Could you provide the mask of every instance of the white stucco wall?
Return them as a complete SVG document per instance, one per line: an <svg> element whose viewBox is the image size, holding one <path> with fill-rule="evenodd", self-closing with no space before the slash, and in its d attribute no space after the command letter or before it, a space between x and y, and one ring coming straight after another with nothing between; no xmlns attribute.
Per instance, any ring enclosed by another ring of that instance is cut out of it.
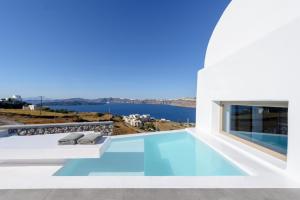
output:
<svg viewBox="0 0 300 200"><path fill-rule="evenodd" d="M207 49L205 63L205 67L211 66L230 55L234 54L235 52L261 38L273 31L287 24L300 16L300 0L233 0L228 6L220 19L212 35Z"/></svg>
<svg viewBox="0 0 300 200"><path fill-rule="evenodd" d="M226 10L216 27L208 46L204 68L198 72L197 100L197 109L196 126L198 130L207 133L217 133L220 128L219 117L220 119L220 107L214 102L223 101L288 101L289 110L288 119L289 136L288 145L287 172L300 177L300 135L298 127L300 120L300 36L300 1L294 0L254 0L250 1L244 0L233 0Z"/></svg>

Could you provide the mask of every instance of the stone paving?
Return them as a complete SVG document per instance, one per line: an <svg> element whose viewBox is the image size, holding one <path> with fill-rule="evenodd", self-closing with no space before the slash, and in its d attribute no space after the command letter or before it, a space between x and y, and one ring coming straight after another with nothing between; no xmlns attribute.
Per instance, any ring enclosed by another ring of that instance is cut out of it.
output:
<svg viewBox="0 0 300 200"><path fill-rule="evenodd" d="M0 190L0 200L69 200L87 200L91 199L116 200L157 200L161 199L166 200L238 200L300 200L300 189L41 189L39 190L33 189L31 190Z"/></svg>

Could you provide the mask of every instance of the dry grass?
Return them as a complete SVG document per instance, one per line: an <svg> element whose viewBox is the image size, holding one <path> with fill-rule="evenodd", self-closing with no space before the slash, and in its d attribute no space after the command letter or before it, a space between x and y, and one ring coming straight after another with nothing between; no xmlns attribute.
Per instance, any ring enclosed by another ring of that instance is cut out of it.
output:
<svg viewBox="0 0 300 200"><path fill-rule="evenodd" d="M187 128L185 126L180 123L174 122L163 122L159 121L158 123L157 121L157 125L160 131L175 130Z"/></svg>
<svg viewBox="0 0 300 200"><path fill-rule="evenodd" d="M100 118L98 113L91 112L89 113L76 113L75 115L80 117L82 120L89 121L101 121L101 116ZM108 121L107 119L106 121Z"/></svg>
<svg viewBox="0 0 300 200"><path fill-rule="evenodd" d="M126 124L123 122L114 122L114 128L113 135L116 135L131 134L143 132L142 130L131 126Z"/></svg>
<svg viewBox="0 0 300 200"><path fill-rule="evenodd" d="M99 116L95 113L79 113L81 114L73 113L60 113L56 112L44 111L41 112L37 110L35 111L26 110L18 109L0 109L0 115L5 117L10 120L25 124L37 124L58 123L76 122L93 121L98 121L97 117Z"/></svg>
<svg viewBox="0 0 300 200"><path fill-rule="evenodd" d="M67 116L67 115L69 116L73 114L66 114L53 112L45 111L33 110L34 111L29 110L15 109L0 109L0 114L15 114L22 115L39 116L47 116L45 117L52 116L50 117L58 116L56 117Z"/></svg>

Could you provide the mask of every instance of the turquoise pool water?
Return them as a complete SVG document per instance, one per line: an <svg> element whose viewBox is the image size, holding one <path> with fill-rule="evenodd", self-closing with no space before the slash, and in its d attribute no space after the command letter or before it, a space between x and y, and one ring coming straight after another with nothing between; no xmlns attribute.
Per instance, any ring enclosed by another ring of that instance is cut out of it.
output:
<svg viewBox="0 0 300 200"><path fill-rule="evenodd" d="M55 176L245 176L247 174L207 145L195 138L190 134L186 132L177 132L175 133L170 133L112 139L110 146L100 158L90 159L74 159L67 162L60 170L56 172Z"/></svg>

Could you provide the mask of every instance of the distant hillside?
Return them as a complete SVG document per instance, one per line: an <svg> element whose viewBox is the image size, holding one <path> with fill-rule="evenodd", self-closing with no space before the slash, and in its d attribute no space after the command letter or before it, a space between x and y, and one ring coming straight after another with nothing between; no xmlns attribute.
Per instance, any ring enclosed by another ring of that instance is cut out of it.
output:
<svg viewBox="0 0 300 200"><path fill-rule="evenodd" d="M46 100L42 103L47 106L62 105L94 105L110 103L119 103L140 104L161 104L178 106L185 107L195 107L196 103L195 99L169 99L165 100L155 99L138 99L118 98L101 98L93 99L75 98L72 98L68 99L64 99ZM27 100L28 103L36 104L40 104L40 100Z"/></svg>

